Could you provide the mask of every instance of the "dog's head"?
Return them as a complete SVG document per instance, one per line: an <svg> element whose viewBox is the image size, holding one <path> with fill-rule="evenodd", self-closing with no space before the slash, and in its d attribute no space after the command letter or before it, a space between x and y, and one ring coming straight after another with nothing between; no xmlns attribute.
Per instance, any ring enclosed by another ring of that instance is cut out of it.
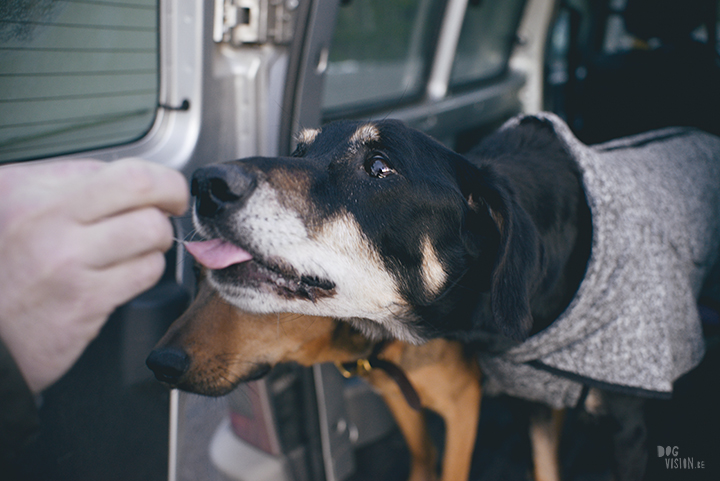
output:
<svg viewBox="0 0 720 481"><path fill-rule="evenodd" d="M291 361L307 366L323 362L348 362L370 355L373 344L349 325L329 318L296 314L253 314L241 311L224 301L207 282L201 281L198 294L192 305L170 328L147 359L147 364L159 380L189 392L214 396L225 395L240 383L261 378L276 364Z"/></svg>
<svg viewBox="0 0 720 481"><path fill-rule="evenodd" d="M195 173L191 190L195 197L194 218L197 233L208 241L187 244L188 249L208 270L208 281L224 301L244 311L265 314L288 312L341 319L350 322L370 338L390 337L413 343L438 336L472 340L481 332L517 340L527 335L530 326L529 273L538 263L536 234L527 215L515 203L509 190L489 167L477 166L423 134L397 121L387 120L372 123L344 121L300 133L296 151L287 158L250 158L203 168Z"/></svg>

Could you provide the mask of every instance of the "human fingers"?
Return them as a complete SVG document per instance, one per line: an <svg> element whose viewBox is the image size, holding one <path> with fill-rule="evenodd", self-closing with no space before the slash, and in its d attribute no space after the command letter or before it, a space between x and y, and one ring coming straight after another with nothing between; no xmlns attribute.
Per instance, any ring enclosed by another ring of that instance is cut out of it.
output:
<svg viewBox="0 0 720 481"><path fill-rule="evenodd" d="M72 179L82 176L86 176L95 172L102 168L107 163L93 159L78 159L76 160L55 160L37 161L22 163L9 164L0 166L0 172L4 176L12 176L8 181L25 183L30 180L41 182L45 180L56 182L60 180Z"/></svg>
<svg viewBox="0 0 720 481"><path fill-rule="evenodd" d="M46 307L41 302L28 313L23 312L6 324L0 316L0 336L12 354L28 385L34 393L39 393L62 376L76 361L91 341L97 336L113 310L153 286L160 278L164 270L164 256L160 251L154 251L102 270L86 271L77 282L70 282L76 286L68 289L71 294L53 298L53 291L49 293Z"/></svg>
<svg viewBox="0 0 720 481"><path fill-rule="evenodd" d="M104 218L94 223L84 225L81 242L86 246L85 251L86 261L89 267L96 268L104 268L152 251L167 251L173 244L174 234L171 222L165 213L154 207L149 207L126 212L113 216Z"/></svg>
<svg viewBox="0 0 720 481"><path fill-rule="evenodd" d="M74 363L90 341L95 338L113 310L153 286L164 272L165 260L162 252L156 250L113 265L103 269L92 269L80 268L76 262L63 271L65 278L61 279L51 273L51 278L34 279L29 283L20 276L12 282L0 285L0 337L11 352L33 392L39 392L56 380ZM41 273L44 269L32 269Z"/></svg>
<svg viewBox="0 0 720 481"><path fill-rule="evenodd" d="M105 164L100 161L87 159L68 161L44 161L4 165L0 166L0 191L2 195L2 203L0 203L0 226L2 221L17 216L35 216L41 211L46 210L48 206L56 206L64 204L69 195L76 195L76 185L103 168Z"/></svg>
<svg viewBox="0 0 720 481"><path fill-rule="evenodd" d="M142 207L153 206L173 215L182 215L187 208L189 196L187 182L182 174L165 166L138 159L125 159L111 163L84 178L77 186L71 198L69 208L74 218L81 222L93 222L99 219Z"/></svg>
<svg viewBox="0 0 720 481"><path fill-rule="evenodd" d="M105 268L96 270L88 275L94 287L94 302L98 303L98 309L105 310L108 314L121 305L154 286L160 280L165 268L165 257L161 251L153 251L128 259Z"/></svg>

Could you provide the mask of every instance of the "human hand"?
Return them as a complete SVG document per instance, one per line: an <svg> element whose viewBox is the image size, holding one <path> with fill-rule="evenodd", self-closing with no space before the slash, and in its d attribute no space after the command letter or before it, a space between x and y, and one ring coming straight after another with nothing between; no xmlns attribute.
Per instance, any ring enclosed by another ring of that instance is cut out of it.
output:
<svg viewBox="0 0 720 481"><path fill-rule="evenodd" d="M182 215L188 206L188 186L181 173L165 167L135 158L109 163L92 160L42 162L0 166L0 336L13 356L32 391L38 393L58 379L69 369L96 335L114 309L154 285L163 274L165 263L163 253L173 245L173 231L168 215Z"/></svg>

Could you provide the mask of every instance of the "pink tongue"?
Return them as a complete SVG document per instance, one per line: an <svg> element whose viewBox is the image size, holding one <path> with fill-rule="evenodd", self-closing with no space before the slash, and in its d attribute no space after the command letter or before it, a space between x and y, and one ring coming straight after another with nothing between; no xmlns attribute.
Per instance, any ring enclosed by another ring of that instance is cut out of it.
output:
<svg viewBox="0 0 720 481"><path fill-rule="evenodd" d="M222 269L234 264L238 264L252 259L252 255L240 248L220 239L213 239L213 240L198 242L186 242L184 245L188 252L202 265L210 269Z"/></svg>

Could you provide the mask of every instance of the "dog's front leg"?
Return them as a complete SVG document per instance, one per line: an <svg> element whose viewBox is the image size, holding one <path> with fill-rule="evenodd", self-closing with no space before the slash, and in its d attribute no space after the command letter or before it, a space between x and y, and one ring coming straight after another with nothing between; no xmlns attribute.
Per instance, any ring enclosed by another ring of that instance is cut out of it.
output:
<svg viewBox="0 0 720 481"><path fill-rule="evenodd" d="M536 406L536 411L532 413L530 420L530 436L534 469L534 481L560 481L559 448L560 436L564 419L564 410L552 410L544 406Z"/></svg>
<svg viewBox="0 0 720 481"><path fill-rule="evenodd" d="M424 405L443 417L445 424L445 446L442 464L442 481L466 481L469 477L473 453L476 440L481 400L480 373L479 368L475 362L464 357L460 344L446 342L442 354L442 362L410 372L410 380L415 386Z"/></svg>
<svg viewBox="0 0 720 481"><path fill-rule="evenodd" d="M391 412L404 437L410 453L411 459L409 481L433 481L437 480L436 471L436 452L428 432L424 415L421 411L417 411L410 407L394 380L380 370L373 370L366 375L367 380L379 391Z"/></svg>
<svg viewBox="0 0 720 481"><path fill-rule="evenodd" d="M473 452L476 439L481 400L480 371L475 359L466 357L461 344L441 339L435 339L418 347L394 341L379 356L398 365L404 370L419 396L422 406L436 412L444 419L446 430L441 481L466 481L469 476ZM412 441L417 448L410 447L413 456L411 479L435 479L435 457L422 414L412 410L401 396L398 388L393 384L393 397L385 398L399 423L407 423L407 427L401 426L409 445Z"/></svg>
<svg viewBox="0 0 720 481"><path fill-rule="evenodd" d="M465 480L469 478L473 452L477 435L477 427L479 418L481 393L479 382L466 385L462 392L458 392L451 410L444 414L446 426L446 445L444 454L442 474L442 481Z"/></svg>

